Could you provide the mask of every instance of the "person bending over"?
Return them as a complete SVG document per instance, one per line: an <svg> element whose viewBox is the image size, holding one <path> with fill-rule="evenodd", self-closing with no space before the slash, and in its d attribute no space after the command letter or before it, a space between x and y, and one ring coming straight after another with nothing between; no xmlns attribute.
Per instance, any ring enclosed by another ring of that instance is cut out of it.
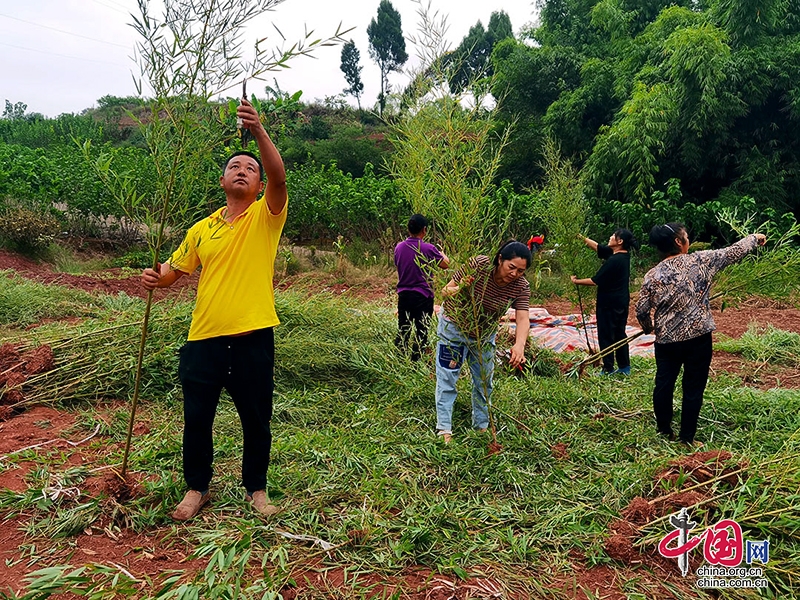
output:
<svg viewBox="0 0 800 600"><path fill-rule="evenodd" d="M500 317L512 306L516 311L516 327L515 342L511 350L510 365L515 368L525 362L524 351L530 325L529 310L530 288L524 275L531 262L531 253L524 243L512 240L502 245L492 260L484 254L471 258L466 266L458 270L442 292L445 298L437 329L438 339L436 354L436 392L437 432L447 444L452 440L452 416L456 393L456 385L463 362L468 362L472 377L472 425L476 430L485 431L489 425L489 413L495 358L495 341Z"/></svg>

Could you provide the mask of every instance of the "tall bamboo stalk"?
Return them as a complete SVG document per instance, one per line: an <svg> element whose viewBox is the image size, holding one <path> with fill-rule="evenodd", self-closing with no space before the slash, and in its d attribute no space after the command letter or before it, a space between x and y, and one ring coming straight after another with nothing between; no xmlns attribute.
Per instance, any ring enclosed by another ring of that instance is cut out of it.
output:
<svg viewBox="0 0 800 600"><path fill-rule="evenodd" d="M133 395L132 400L120 477L125 481L136 413L141 383L143 362L149 322L153 298L153 290L149 290L141 330ZM161 209L158 232L153 254L153 269L160 272L159 255L163 240L164 227L170 205L177 167L183 155L184 143L186 139L185 128L182 132L181 142L178 146L179 151L174 154L169 176L169 182Z"/></svg>
<svg viewBox="0 0 800 600"><path fill-rule="evenodd" d="M584 312L582 301L582 297L580 287L578 284L575 284L581 315L581 319L586 341L587 343L587 348L590 354L594 354L593 350L590 343L588 333Z"/></svg>

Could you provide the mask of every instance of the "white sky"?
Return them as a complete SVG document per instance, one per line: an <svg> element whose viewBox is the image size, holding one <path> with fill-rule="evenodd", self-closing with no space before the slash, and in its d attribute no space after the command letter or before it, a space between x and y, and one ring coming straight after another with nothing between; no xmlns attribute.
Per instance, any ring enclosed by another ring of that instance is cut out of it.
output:
<svg viewBox="0 0 800 600"><path fill-rule="evenodd" d="M76 113L96 105L96 100L105 95L125 96L136 95L132 74L139 75L131 58L137 34L129 25L131 12L138 15L136 0L0 0L0 111L6 101L26 103L28 113L37 112L52 117L65 113ZM303 38L304 28L313 29L318 38L332 35L341 20L343 29L355 27L345 38L353 39L361 54L362 78L365 87L362 97L362 107L374 106L380 87L379 72L368 56L367 25L376 15L380 0L286 0L248 29L247 48L251 48L256 39L267 36L270 48L279 45L281 41L271 22L279 28L289 44ZM303 57L292 60L290 69L276 73L278 85L286 92L303 91L302 100L307 102L339 94L347 86L340 68L341 46L317 49L314 59ZM455 47L479 19L486 28L492 12L503 10L509 15L515 33L534 20L534 0L431 0L431 10L447 16L450 47ZM419 5L411 0L392 0L393 7L400 12L410 60L406 67L412 64L416 55L407 37L417 34ZM409 81L405 75L392 73L389 81L399 90ZM248 94L264 95L262 82L248 84ZM349 102L355 106L355 98L348 97Z"/></svg>

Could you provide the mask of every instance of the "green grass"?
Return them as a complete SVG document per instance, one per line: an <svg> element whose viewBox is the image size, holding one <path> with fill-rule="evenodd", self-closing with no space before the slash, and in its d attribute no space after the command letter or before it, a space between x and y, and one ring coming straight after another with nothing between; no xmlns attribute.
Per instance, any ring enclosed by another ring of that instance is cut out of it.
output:
<svg viewBox="0 0 800 600"><path fill-rule="evenodd" d="M485 572L534 597L560 597L553 582L571 577L571 551L581 551L587 565L619 566L602 550L608 526L633 497L664 494L654 475L686 451L657 437L650 412L654 362L634 357L631 378L512 377L497 369L494 396L501 454L487 456L488 437L469 430L469 381L462 377L454 418L454 443L446 447L434 437L434 383L428 367L398 358L392 344L395 322L390 310L323 294L311 297L283 292L276 302L283 324L276 331L276 387L269 492L285 511L267 525L251 517L239 486L241 451L240 422L229 400L223 401L216 421L214 503L206 512L214 526L199 521L179 528L167 516L184 491L180 478L181 422L175 351L186 335L190 304L162 302L156 306L140 420L149 423L150 432L135 437L130 469L146 475L143 494L122 507L86 497L42 499L42 490L55 484L82 488L92 470L69 467L65 453L55 450L27 451L0 462L0 470L28 460L39 464L23 494L0 490L0 512L25 516L29 536L66 549L74 535L100 514L117 525L144 532L171 531L198 547L198 555L209 558L209 567L187 582L159 586L170 576L156 577L145 586L149 598L209 597L232 598L237 583L248 589L235 592L242 598L271 597L310 555L350 569L392 575L417 564L454 577ZM746 539L771 539L773 558L765 568L777 598L793 597L800 557L800 392L787 390L762 391L743 388L738 380L727 375L710 381L697 435L711 447L731 450L734 460L748 462L747 476L734 493L724 484L716 484L714 509L698 509L691 514L708 525L722 516L742 522ZM125 398L130 392L131 378L115 368L131 364L135 328L107 329L115 323L133 322L143 307L138 299L108 299L80 328L52 324L35 331L41 339L73 340L82 331L87 337L61 346L66 356L105 357L94 386ZM29 590L70 588L96 592L96 598L146 597L120 573L95 564L78 573L63 569L44 572ZM702 595L678 577L661 584L641 568L629 571L625 590L629 597L664 597L666 585L677 599ZM127 419L126 408L114 408L91 445L107 464L120 464ZM77 398L55 397L80 415L72 439L89 435L107 411L88 391ZM329 557L313 547L280 537L275 530L313 536L339 546ZM661 521L643 532L650 551L669 528ZM556 459L550 449L556 442L568 445L569 458ZM342 597L369 597L356 585Z"/></svg>
<svg viewBox="0 0 800 600"><path fill-rule="evenodd" d="M752 322L745 333L738 340L725 337L715 344L715 348L727 352L740 354L750 360L765 363L793 366L800 366L800 334L780 329L769 325L765 328L760 328Z"/></svg>
<svg viewBox="0 0 800 600"><path fill-rule="evenodd" d="M24 327L48 319L60 319L77 316L88 316L94 313L97 301L96 297L82 291L44 284L29 280L7 271L0 271L0 326Z"/></svg>
<svg viewBox="0 0 800 600"><path fill-rule="evenodd" d="M103 256L99 256L92 258L86 258L79 255L70 247L57 244L51 244L48 253L48 260L53 266L53 270L56 272L80 275L100 271L115 266L115 259Z"/></svg>

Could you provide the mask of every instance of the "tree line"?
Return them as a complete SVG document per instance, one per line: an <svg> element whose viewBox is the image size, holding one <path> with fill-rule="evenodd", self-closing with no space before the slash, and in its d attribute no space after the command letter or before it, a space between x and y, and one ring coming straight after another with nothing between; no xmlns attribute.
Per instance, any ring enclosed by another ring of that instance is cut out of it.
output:
<svg viewBox="0 0 800 600"><path fill-rule="evenodd" d="M540 0L538 23L516 32L505 12L492 13L486 28L478 21L455 48L442 54L430 68L416 76L405 89L393 91L386 78L408 60L400 16L389 0L382 0L368 29L370 56L381 69L381 90L375 112L361 109L360 53L351 40L341 47L341 66L347 94L354 96L360 108L351 108L341 95L309 103L275 85L264 88L264 110L290 171L334 177L388 179L377 185L383 198L394 186L391 166L398 136L396 123L414 109L413 99L442 84L454 97L468 95L493 107L484 114L497 132L508 132L494 183L528 233L543 225L532 212L548 177L544 149L551 143L575 168L592 214L589 226L624 225L641 234L654 222L685 220L696 238L710 240L720 235L716 214L734 207L780 224L800 216L798 165L800 108L800 0L770 3L753 2L666 0ZM145 146L126 115L146 108L146 99L107 97L99 99L97 109L51 119L27 113L24 104L7 102L0 123L0 142L6 146L0 197L21 197L47 193L58 203L68 197L81 206L111 210L101 186L82 173L76 156L71 156L72 138L94 139L133 162ZM47 159L60 166L39 169L43 173L64 168L70 172L50 188L31 165ZM317 236L330 237L316 223L296 228ZM368 229L372 231L402 220L399 214ZM408 198L390 204L400 211L408 209ZM300 187L313 196L314 188L303 183Z"/></svg>

